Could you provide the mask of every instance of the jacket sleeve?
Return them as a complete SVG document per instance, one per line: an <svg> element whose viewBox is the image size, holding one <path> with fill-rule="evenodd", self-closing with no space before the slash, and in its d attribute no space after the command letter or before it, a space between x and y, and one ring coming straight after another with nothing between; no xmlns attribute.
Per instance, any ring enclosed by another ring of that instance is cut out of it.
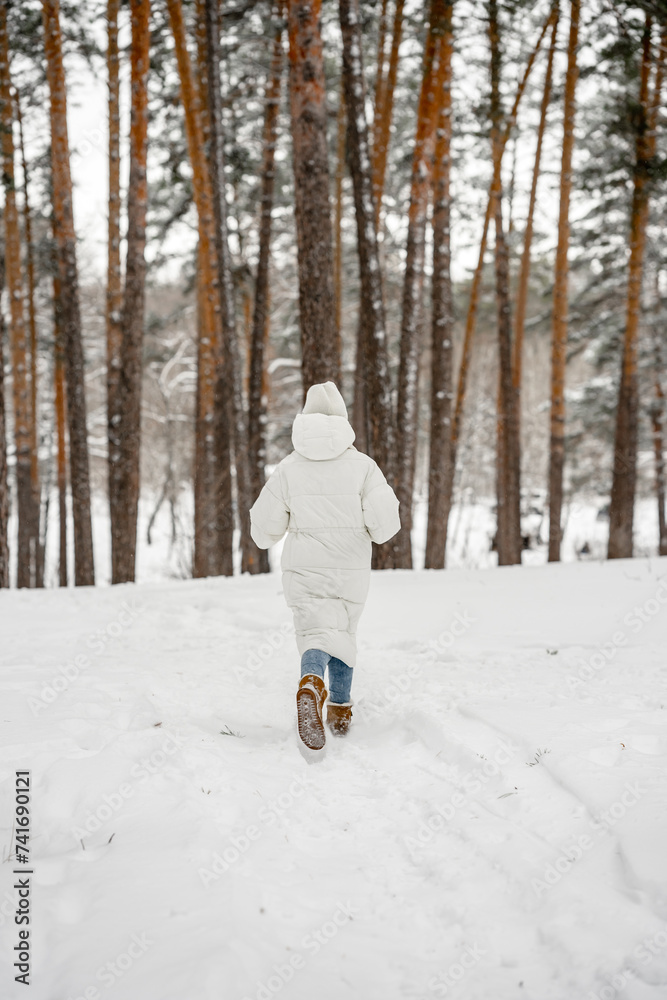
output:
<svg viewBox="0 0 667 1000"><path fill-rule="evenodd" d="M387 541L397 533L401 526L399 514L399 502L394 492L377 464L373 462L365 481L362 493L362 506L365 525L373 541L379 544Z"/></svg>
<svg viewBox="0 0 667 1000"><path fill-rule="evenodd" d="M251 537L260 549L267 549L281 540L288 528L289 522L289 510L284 499L281 478L277 468L264 486L259 496L250 511L251 527Z"/></svg>

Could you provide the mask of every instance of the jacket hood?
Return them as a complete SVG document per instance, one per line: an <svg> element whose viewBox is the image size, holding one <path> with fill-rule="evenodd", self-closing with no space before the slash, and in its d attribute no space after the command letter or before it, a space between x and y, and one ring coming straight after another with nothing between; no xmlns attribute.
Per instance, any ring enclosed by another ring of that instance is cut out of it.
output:
<svg viewBox="0 0 667 1000"><path fill-rule="evenodd" d="M339 457L355 440L355 433L347 418L347 410L342 396L335 384L330 381L311 386L308 391L302 413L297 415L294 421L292 432L292 441L294 448L298 453L311 460L324 460Z"/></svg>

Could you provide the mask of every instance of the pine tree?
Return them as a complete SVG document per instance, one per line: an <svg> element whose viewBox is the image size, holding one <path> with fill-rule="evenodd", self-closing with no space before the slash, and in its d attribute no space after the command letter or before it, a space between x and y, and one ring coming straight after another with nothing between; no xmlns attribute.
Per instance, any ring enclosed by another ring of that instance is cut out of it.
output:
<svg viewBox="0 0 667 1000"><path fill-rule="evenodd" d="M343 179L348 158L348 131L345 91L345 76L343 71L341 75L341 83L338 114L338 153L336 177L336 223L334 269L336 288L337 320L341 322L343 297L342 278L343 238L342 225L343 199ZM369 419L368 409L365 332L361 309L358 310L354 362L353 400L351 423L355 432L355 447L368 454L370 448ZM376 108L378 95L376 90Z"/></svg>
<svg viewBox="0 0 667 1000"><path fill-rule="evenodd" d="M570 28L568 48L568 63L565 84L558 240L556 253L552 320L551 401L549 469L549 561L560 561L561 515L563 496L564 441L565 431L565 380L568 327L568 253L570 232L569 211L571 188L572 153L574 145L575 90L578 76L577 51L580 5L579 0L571 0Z"/></svg>
<svg viewBox="0 0 667 1000"><path fill-rule="evenodd" d="M555 16L553 9L545 21L535 45L530 54L522 77L517 87L514 101L499 142L492 149L492 174L476 265L471 284L457 383L452 423L451 460L445 468L444 497L443 505L447 511L451 508L454 480L462 420L478 310L484 261L487 247L488 232L495 201L495 193L500 183L502 159L524 93L533 67L544 37Z"/></svg>
<svg viewBox="0 0 667 1000"><path fill-rule="evenodd" d="M501 174L499 170L495 175L492 191L495 234L495 250L494 254L499 356L499 373L497 423L497 526L496 543L499 565L509 565L521 562L520 493L520 447L516 400L513 383L510 297L509 282L509 253L503 227ZM491 96L490 100L491 134L494 162L502 161L502 111L500 93L501 59L501 44L497 0L489 0L489 35L491 55Z"/></svg>
<svg viewBox="0 0 667 1000"><path fill-rule="evenodd" d="M273 8L273 19L276 25L273 38L272 55L265 91L265 112L263 136L263 155L261 179L259 244L252 325L248 399L249 429L248 454L253 500L259 495L265 481L267 401L265 351L269 333L270 313L269 274L272 221L275 181L275 155L283 62L283 50L282 3ZM259 550L257 567L259 572L269 572L268 550Z"/></svg>
<svg viewBox="0 0 667 1000"><path fill-rule="evenodd" d="M59 0L42 0L46 63L50 97L51 153L53 183L53 207L55 238L58 253L61 311L65 351L72 505L74 523L75 585L94 585L94 573L84 370L75 237L72 206L72 186L70 170L65 79L62 55Z"/></svg>
<svg viewBox="0 0 667 1000"><path fill-rule="evenodd" d="M17 587L29 587L34 585L36 548L40 542L31 482L31 418L29 372L29 363L24 315L23 274L18 214L15 193L13 125L14 120L9 65L9 51L7 27L7 2L0 3L0 122L2 129L2 168L5 197L4 221L6 277L10 307L10 353L13 379L14 433L16 457L16 487L18 518Z"/></svg>
<svg viewBox="0 0 667 1000"><path fill-rule="evenodd" d="M289 84L293 147L294 194L299 276L299 301L302 356L302 378L304 397L310 385L329 380L340 381L340 360L335 318L332 239L329 203L329 177L326 129L326 106L322 43L320 31L321 0L288 0L289 66Z"/></svg>
<svg viewBox="0 0 667 1000"><path fill-rule="evenodd" d="M431 184L435 126L436 88L440 42L445 32L448 3L444 0L431 0L428 31L426 39L412 163L409 212L401 328L397 415L397 458L396 491L401 507L401 529L393 541L396 568L412 568L411 534L412 526L412 508L417 436L418 370L420 340L420 314L424 269L426 218Z"/></svg>
<svg viewBox="0 0 667 1000"><path fill-rule="evenodd" d="M139 468L141 440L142 353L144 321L146 265L145 258L147 194L148 86L150 36L149 22L150 0L130 0L131 28L131 88L130 167L127 201L127 247L123 301L121 315L121 342L118 392L119 402L117 481L117 519L112 531L112 583L134 582L139 491Z"/></svg>
<svg viewBox="0 0 667 1000"><path fill-rule="evenodd" d="M512 362L514 391L516 396L517 418L520 431L521 407L521 393L523 350L528 287L531 267L531 252L538 183L540 175L542 150L552 86L553 66L559 20L559 8L556 2L542 97L528 210L523 240L523 246L516 298Z"/></svg>
<svg viewBox="0 0 667 1000"><path fill-rule="evenodd" d="M650 410L655 461L655 473L658 522L658 555L663 556L667 555L667 492L664 456L664 427L665 397L663 388L664 366L664 355L661 334L661 321L663 317L661 289L661 270L659 264L656 268L655 291L655 322L653 328L653 344L654 366L653 380L654 398ZM654 97L650 114L651 144L650 152L653 158L656 154L658 115L661 104L665 69L667 65L667 18L662 25L654 91Z"/></svg>
<svg viewBox="0 0 667 1000"><path fill-rule="evenodd" d="M387 159L390 141L390 131L398 66L398 59L402 28L404 0L397 0L392 35L392 43L388 69L386 75L384 69L386 60L385 45L387 22L387 4L383 5L381 13L372 133L372 143L370 152L375 222L376 233L380 234L380 218ZM352 421L356 434L357 446L362 450L369 452L369 412L366 388L368 377L365 367L365 332L361 315L358 321L355 367L353 415ZM379 556L384 560L389 549L374 550L374 568Z"/></svg>
<svg viewBox="0 0 667 1000"><path fill-rule="evenodd" d="M198 260L199 320L195 477L195 538L193 572L196 577L233 573L230 458L227 420L219 416L226 411L219 402L219 367L222 362L220 311L215 243L215 217L202 121L201 97L195 81L187 47L181 0L166 0L175 44L189 156L192 167L193 194L197 209L199 229Z"/></svg>
<svg viewBox="0 0 667 1000"><path fill-rule="evenodd" d="M391 482L394 475L394 433L382 281L376 228L368 129L365 114L365 93L358 0L339 0L339 13L343 42L343 77L346 108L349 159L353 185L361 286L360 319L364 357L365 386L370 430L370 453ZM378 568L389 565L392 551L386 546L378 556Z"/></svg>
<svg viewBox="0 0 667 1000"><path fill-rule="evenodd" d="M339 339L342 326L342 309L343 297L342 286L343 264L343 237L342 230L343 208L343 183L345 172L346 148L346 117L344 91L344 81L341 73L341 83L339 93L339 102L336 118L336 167L334 181L335 196L334 225L334 288L336 308L336 327L339 333Z"/></svg>
<svg viewBox="0 0 667 1000"><path fill-rule="evenodd" d="M667 492L665 479L664 442L664 427L665 397L662 382L664 371L664 356L661 324L663 320L662 301L660 286L660 270L659 265L656 269L655 292L655 311L653 319L652 340L653 368L653 398L649 412L651 424L654 453L655 483L658 519L658 554L662 556L667 555ZM667 31L662 37L667 44Z"/></svg>
<svg viewBox="0 0 667 1000"><path fill-rule="evenodd" d="M15 90L16 119L18 124L19 144L21 158L24 234L25 239L26 301L28 320L28 335L30 384L30 438L31 484L33 529L36 533L34 543L34 581L36 587L44 587L44 569L45 547L42 541L40 529L41 502L40 485L38 438L39 412L38 407L37 336L35 293L35 268L31 210L28 192L29 184L29 173L25 150L20 95Z"/></svg>
<svg viewBox="0 0 667 1000"><path fill-rule="evenodd" d="M119 387L122 360L121 356L122 340L121 324L122 294L120 216L121 212L120 177L120 132L118 18L121 0L107 0L107 57L109 134L108 139L109 182L108 199L107 278L105 319L106 327L107 375L108 480L108 490L112 554L112 571L119 557L122 533L121 523L123 516L120 480L122 414Z"/></svg>
<svg viewBox="0 0 667 1000"><path fill-rule="evenodd" d="M453 299L450 266L451 260L450 237L451 201L450 190L452 118L451 69L453 44L452 19L454 4L452 0L446 12L445 30L442 40L436 94L438 108L433 179L433 260L431 338L431 393L427 530L425 557L425 568L444 568L449 508L445 482L452 476L451 421L453 373Z"/></svg>
<svg viewBox="0 0 667 1000"><path fill-rule="evenodd" d="M220 370L218 397L223 408L218 420L230 419L236 478L237 507L240 527L240 539L242 559L242 572L257 573L260 568L260 551L251 538L249 512L254 500L251 489L248 448L248 430L243 392L243 367L239 352L236 329L233 284L227 230L227 209L224 188L224 168L220 74L220 41L219 0L203 0L205 23L205 44L207 99L204 104L209 126L208 161L215 220L215 239L224 364Z"/></svg>
<svg viewBox="0 0 667 1000"><path fill-rule="evenodd" d="M10 562L8 542L9 500L6 427L5 410L4 371L4 356L5 322L3 313L0 309L0 588L8 588L10 584ZM5 268L4 254L0 258L0 295L4 289L4 278Z"/></svg>
<svg viewBox="0 0 667 1000"><path fill-rule="evenodd" d="M392 34L392 43L386 80L383 78L380 90L380 101L376 99L374 121L372 151L373 189L376 229L379 229L380 218L390 138L390 133L399 60L399 52L402 34L403 22L404 0L396 0Z"/></svg>
<svg viewBox="0 0 667 1000"><path fill-rule="evenodd" d="M373 123L375 124L379 119L384 98L386 85L385 67L386 57L386 44L388 20L388 0L381 0L380 12L378 22L377 64L374 91L374 100Z"/></svg>
<svg viewBox="0 0 667 1000"><path fill-rule="evenodd" d="M68 583L67 526L67 472L66 407L65 364L65 350L59 273L55 262L53 280L53 319L54 341L54 401L57 448L57 483L59 506L59 586L66 587Z"/></svg>
<svg viewBox="0 0 667 1000"><path fill-rule="evenodd" d="M587 41L596 53L596 87L582 91L577 110L577 142L582 148L575 180L587 207L570 234L576 250L570 262L574 278L571 298L567 356L574 360L573 375L580 369L579 358L585 357L584 382L577 386L568 405L567 456L571 489L597 493L601 507L608 501L619 391L620 364L627 321L629 232L634 190L637 130L642 117L639 98L645 16L635 5L622 5L623 15L609 9L588 28ZM653 322L653 289L643 288L637 358L637 375L639 382L638 447L646 457L654 450L650 432L655 368L650 332ZM644 269L651 263L664 270L663 227L665 208L664 175L665 131L649 128L660 144L650 172L650 208ZM637 487L643 489L649 484L642 465L637 468ZM650 4L642 4L643 10L658 10ZM653 79L658 60L654 58Z"/></svg>
<svg viewBox="0 0 667 1000"><path fill-rule="evenodd" d="M647 13L643 40L638 111L636 127L636 158L633 181L633 195L630 224L627 305L620 387L616 419L613 476L611 495L608 558L627 558L633 555L633 528L639 417L639 397L637 367L638 335L646 232L649 208L650 181L655 153L655 122L649 106L649 92L652 57L651 35L653 18ZM654 108L659 108L664 65L664 51L661 45L656 70Z"/></svg>

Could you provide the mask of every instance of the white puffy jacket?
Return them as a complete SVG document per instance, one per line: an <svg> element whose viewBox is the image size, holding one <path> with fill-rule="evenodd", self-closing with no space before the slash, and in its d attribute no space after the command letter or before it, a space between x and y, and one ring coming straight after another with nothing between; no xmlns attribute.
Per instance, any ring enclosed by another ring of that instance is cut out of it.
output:
<svg viewBox="0 0 667 1000"><path fill-rule="evenodd" d="M375 461L352 446L356 434L348 421L344 400L333 381L310 386L302 413L295 417L292 433L293 452L284 458L272 473L251 510L251 536L261 549L277 543L288 532L281 559L285 600L293 612L299 655L311 648L321 649L354 667L356 660L356 629L367 595L370 580L371 540L381 544L394 536L400 527L399 502Z"/></svg>

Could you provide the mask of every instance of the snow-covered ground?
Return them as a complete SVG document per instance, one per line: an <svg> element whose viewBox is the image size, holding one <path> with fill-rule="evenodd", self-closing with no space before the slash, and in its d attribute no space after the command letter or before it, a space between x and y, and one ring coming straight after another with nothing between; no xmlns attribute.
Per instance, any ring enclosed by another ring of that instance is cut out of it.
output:
<svg viewBox="0 0 667 1000"><path fill-rule="evenodd" d="M1 778L0 997L39 1000L342 1000L421 1000L445 996L461 1000L658 1000L667 996L667 558L498 569L375 573L360 631L354 726L346 740L329 741L324 760L310 764L296 748L294 713L297 656L278 576L148 583L114 588L5 592L0 598ZM31 769L31 986L15 983L14 868L20 869L12 828L16 770Z"/></svg>

